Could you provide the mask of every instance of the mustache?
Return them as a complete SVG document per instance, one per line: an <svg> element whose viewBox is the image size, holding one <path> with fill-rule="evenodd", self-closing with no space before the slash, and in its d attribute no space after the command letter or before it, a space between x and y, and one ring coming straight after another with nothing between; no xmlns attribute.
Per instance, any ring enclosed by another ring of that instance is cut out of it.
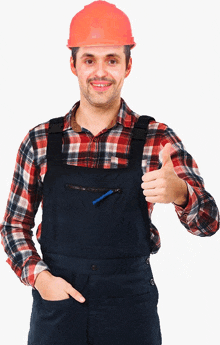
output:
<svg viewBox="0 0 220 345"><path fill-rule="evenodd" d="M115 83L115 81L114 80L110 80L104 77L102 78L93 78L88 80L89 84L90 83L94 81L98 82L105 81L111 83Z"/></svg>

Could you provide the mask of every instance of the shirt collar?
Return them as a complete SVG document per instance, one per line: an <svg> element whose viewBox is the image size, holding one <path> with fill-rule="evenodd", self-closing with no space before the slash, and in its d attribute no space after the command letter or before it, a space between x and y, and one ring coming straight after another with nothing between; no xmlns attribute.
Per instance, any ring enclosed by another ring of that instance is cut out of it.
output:
<svg viewBox="0 0 220 345"><path fill-rule="evenodd" d="M113 127L116 123L120 124L124 127L130 128L134 125L136 112L135 114L131 109L130 109L122 97L121 100L121 104L117 117L116 121L114 121L107 127L109 128ZM81 127L75 120L75 115L76 111L80 104L80 100L73 105L73 106L69 112L65 115L64 120L64 131L73 129L76 132L81 132ZM73 116L73 122L74 124L72 129L71 125L71 116Z"/></svg>

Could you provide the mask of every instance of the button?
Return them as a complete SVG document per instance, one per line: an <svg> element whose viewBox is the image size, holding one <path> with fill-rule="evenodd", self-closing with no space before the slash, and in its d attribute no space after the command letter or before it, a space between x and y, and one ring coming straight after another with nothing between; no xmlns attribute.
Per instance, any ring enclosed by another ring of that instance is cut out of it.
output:
<svg viewBox="0 0 220 345"><path fill-rule="evenodd" d="M92 265L91 268L93 271L98 269L96 265Z"/></svg>
<svg viewBox="0 0 220 345"><path fill-rule="evenodd" d="M150 258L147 258L146 261L146 262L149 266L150 262Z"/></svg>
<svg viewBox="0 0 220 345"><path fill-rule="evenodd" d="M150 282L150 283L153 287L155 284L154 279L151 279Z"/></svg>

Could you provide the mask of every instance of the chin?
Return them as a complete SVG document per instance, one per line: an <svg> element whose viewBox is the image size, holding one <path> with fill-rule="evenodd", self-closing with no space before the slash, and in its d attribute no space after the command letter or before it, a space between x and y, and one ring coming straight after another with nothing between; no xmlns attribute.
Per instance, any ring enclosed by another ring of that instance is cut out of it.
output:
<svg viewBox="0 0 220 345"><path fill-rule="evenodd" d="M114 97L109 98L101 99L101 97L96 97L98 98L87 98L87 100L90 104L94 106L99 107L107 106L115 102L116 100L116 98Z"/></svg>

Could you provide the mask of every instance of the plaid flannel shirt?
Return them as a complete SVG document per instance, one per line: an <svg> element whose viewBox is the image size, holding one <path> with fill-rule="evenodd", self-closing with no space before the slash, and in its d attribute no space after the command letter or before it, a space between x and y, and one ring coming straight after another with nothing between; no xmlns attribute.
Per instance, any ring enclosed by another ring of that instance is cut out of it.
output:
<svg viewBox="0 0 220 345"><path fill-rule="evenodd" d="M24 284L34 287L35 279L40 272L48 268L37 252L33 240L33 233L32 229L35 225L35 215L40 204L43 204L42 186L47 168L46 152L47 146L47 136L49 125L48 121L30 130L22 142L18 151L14 173L4 219L0 226L2 242L4 249L8 256L7 261L16 274ZM159 155L164 145L169 142L172 144L171 156L176 174L187 183L189 194L188 204L184 209L175 205L175 210L181 222L190 233L199 236L211 236L219 229L219 215L217 207L213 198L204 188L204 184L195 161L185 149L181 141L171 128L164 124L153 121L150 123L142 159L142 167L143 173L159 169L162 165ZM139 116L130 109L122 98L119 112L111 124L95 136L90 132L76 123L74 115L80 103L76 103L64 119L63 140L63 153L66 164L95 168L110 168L115 169L127 166L131 135L132 129ZM151 253L156 253L160 247L160 239L159 232L151 222ZM40 244L41 237L41 223L37 228L36 237ZM151 217L154 205L148 202L149 217ZM72 127L70 122L71 116L73 116Z"/></svg>

